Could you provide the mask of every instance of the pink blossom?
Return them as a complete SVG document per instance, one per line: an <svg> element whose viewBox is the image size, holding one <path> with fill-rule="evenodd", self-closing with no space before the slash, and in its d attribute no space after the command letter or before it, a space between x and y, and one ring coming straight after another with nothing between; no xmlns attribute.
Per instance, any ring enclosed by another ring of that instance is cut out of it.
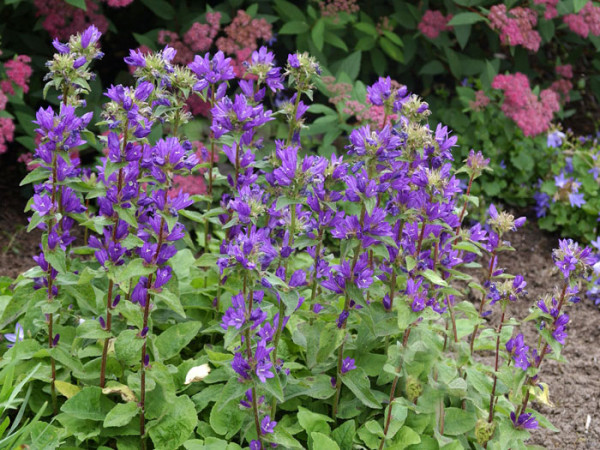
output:
<svg viewBox="0 0 600 450"><path fill-rule="evenodd" d="M514 8L507 12L506 5L500 4L492 6L488 17L492 29L499 30L501 42L506 45L515 46L520 45L529 50L537 52L541 42L541 37L537 31L533 29L537 23L537 14L532 9L519 7Z"/></svg>
<svg viewBox="0 0 600 450"><path fill-rule="evenodd" d="M561 79L553 82L549 88L560 96L563 103L569 102L570 100L569 92L573 89L573 84L570 80L566 79Z"/></svg>
<svg viewBox="0 0 600 450"><path fill-rule="evenodd" d="M533 0L533 3L539 5L545 5L544 18L548 20L552 19L558 16L558 12L556 8L559 0Z"/></svg>
<svg viewBox="0 0 600 450"><path fill-rule="evenodd" d="M40 164L31 164L32 160L33 162L34 157L33 153L29 152L27 152L19 155L19 156L16 161L23 163L28 171L33 171L35 168L40 167Z"/></svg>
<svg viewBox="0 0 600 450"><path fill-rule="evenodd" d="M186 103L186 107L191 114L195 116L200 115L206 117L208 117L210 110L210 103L202 100L199 96L195 95L191 95L188 99Z"/></svg>
<svg viewBox="0 0 600 450"><path fill-rule="evenodd" d="M209 50L220 28L220 22L221 14L217 12L213 13L208 12L206 16L207 23L203 24L196 22L192 26L185 34L183 39L186 45L194 52L205 52Z"/></svg>
<svg viewBox="0 0 600 450"><path fill-rule="evenodd" d="M2 90L0 90L0 110L5 110L8 99L8 98Z"/></svg>
<svg viewBox="0 0 600 450"><path fill-rule="evenodd" d="M353 87L350 83L337 83L335 77L331 76L325 76L321 78L324 83L326 88L331 95L329 99L329 102L335 105L339 103L343 103L350 99L350 95Z"/></svg>
<svg viewBox="0 0 600 450"><path fill-rule="evenodd" d="M573 78L573 69L571 64L568 64L564 65L560 65L556 66L556 73L561 76L565 78L569 79Z"/></svg>
<svg viewBox="0 0 600 450"><path fill-rule="evenodd" d="M176 54L173 60L174 63L184 65L190 63L194 57L194 53L185 43L181 41L179 36L177 33L167 30L161 30L158 34L158 40L159 44L164 45L168 45L176 50Z"/></svg>
<svg viewBox="0 0 600 450"><path fill-rule="evenodd" d="M26 55L17 55L14 59L7 61L4 65L7 76L14 84L22 88L23 92L27 93L29 89L28 85L32 70L29 64L31 62L31 58ZM14 94L12 87L9 93Z"/></svg>
<svg viewBox="0 0 600 450"><path fill-rule="evenodd" d="M236 16L233 20L224 30L226 35L217 39L216 44L218 49L230 55L234 55L239 49L250 48L252 52L258 48L258 39L266 41L272 38L272 26L264 19L254 19L243 10L238 10Z"/></svg>
<svg viewBox="0 0 600 450"><path fill-rule="evenodd" d="M86 0L86 11L71 5L62 0L34 0L34 4L36 9L36 17L44 17L42 24L43 28L52 36L62 40L66 40L72 35L82 31L90 25L94 24L104 34L108 28L108 21L106 17L97 12L99 9L99 4L91 0Z"/></svg>
<svg viewBox="0 0 600 450"><path fill-rule="evenodd" d="M532 91L527 78L523 73L518 73L511 75L497 75L492 82L492 88L503 90L505 98L501 108L505 115L513 120L522 130L525 136L534 136L543 132L548 129L554 113L560 109L558 94L550 89L545 89L541 92L539 100Z"/></svg>
<svg viewBox="0 0 600 450"><path fill-rule="evenodd" d="M578 14L570 14L563 17L563 21L569 28L573 32L585 38L586 38L591 34L595 36L600 36L600 7L595 5L590 1L580 10Z"/></svg>
<svg viewBox="0 0 600 450"><path fill-rule="evenodd" d="M453 15L444 16L439 10L426 10L418 26L419 31L428 38L433 39L437 38L442 31L448 31L453 28L446 25L451 19Z"/></svg>
<svg viewBox="0 0 600 450"><path fill-rule="evenodd" d="M355 14L358 13L360 9L357 0L327 0L319 2L319 6L321 10L321 15L324 17L333 17L337 22L339 13Z"/></svg>
<svg viewBox="0 0 600 450"><path fill-rule="evenodd" d="M107 4L111 7L116 8L124 7L127 6L133 2L133 0L105 0Z"/></svg>
<svg viewBox="0 0 600 450"><path fill-rule="evenodd" d="M11 118L4 117L0 117L0 154L7 152L7 142L12 142L14 137L14 133L15 127L13 122Z"/></svg>
<svg viewBox="0 0 600 450"><path fill-rule="evenodd" d="M476 96L475 100L470 102L469 105L470 108L475 111L481 111L486 108L489 103L490 103L490 99L485 95L484 91L480 90L478 90L475 95L477 95Z"/></svg>

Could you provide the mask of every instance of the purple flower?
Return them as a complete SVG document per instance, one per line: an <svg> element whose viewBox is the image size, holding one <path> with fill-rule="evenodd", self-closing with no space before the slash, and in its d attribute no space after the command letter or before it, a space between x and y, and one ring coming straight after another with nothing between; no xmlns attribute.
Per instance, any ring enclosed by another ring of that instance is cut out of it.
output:
<svg viewBox="0 0 600 450"><path fill-rule="evenodd" d="M570 193L568 196L571 206L574 207L581 208L586 202L584 199L584 194L582 193Z"/></svg>
<svg viewBox="0 0 600 450"><path fill-rule="evenodd" d="M524 344L524 339L522 334L520 332L515 338L511 338L506 344L506 350L510 353L513 358L515 362L515 366L525 370L529 367L529 363L527 355L529 348L528 346Z"/></svg>
<svg viewBox="0 0 600 450"><path fill-rule="evenodd" d="M6 346L9 348L13 347L16 342L19 341L23 341L24 337L24 331L20 323L18 321L15 326L15 333L6 333L4 336L6 340L10 342L11 343Z"/></svg>
<svg viewBox="0 0 600 450"><path fill-rule="evenodd" d="M194 86L194 90L201 91L210 86L218 83L232 79L235 77L235 73L231 64L231 58L225 58L223 51L218 51L211 60L210 55L208 52L203 57L196 55L193 62L191 62L188 66L197 76L199 80Z"/></svg>
<svg viewBox="0 0 600 450"><path fill-rule="evenodd" d="M532 429L538 429L538 423L532 413L524 413L519 415L518 420L514 412L510 412L511 421L512 421L515 428Z"/></svg>
<svg viewBox="0 0 600 450"><path fill-rule="evenodd" d="M371 86L367 86L367 98L373 105L382 106L385 101L389 99L392 93L391 86L391 79L389 76L385 78L381 77L380 76L378 81Z"/></svg>
<svg viewBox="0 0 600 450"><path fill-rule="evenodd" d="M260 428L263 434L268 434L273 433L275 427L277 423L276 421L271 421L271 419L269 415L267 415L262 419Z"/></svg>
<svg viewBox="0 0 600 450"><path fill-rule="evenodd" d="M352 370L356 369L355 360L349 357L347 357L343 360L341 368L341 373L344 374Z"/></svg>
<svg viewBox="0 0 600 450"><path fill-rule="evenodd" d="M557 148L561 146L563 141L563 140L566 136L565 134L557 130L553 132L548 134L547 139L547 147L550 148Z"/></svg>
<svg viewBox="0 0 600 450"><path fill-rule="evenodd" d="M244 379L250 379L249 370L250 372L250 366L241 353L237 352L234 356L232 363L232 367L234 371Z"/></svg>
<svg viewBox="0 0 600 450"><path fill-rule="evenodd" d="M91 25L82 33L81 38L81 45L83 49L87 48L88 46L97 43L100 38L102 34L95 25Z"/></svg>

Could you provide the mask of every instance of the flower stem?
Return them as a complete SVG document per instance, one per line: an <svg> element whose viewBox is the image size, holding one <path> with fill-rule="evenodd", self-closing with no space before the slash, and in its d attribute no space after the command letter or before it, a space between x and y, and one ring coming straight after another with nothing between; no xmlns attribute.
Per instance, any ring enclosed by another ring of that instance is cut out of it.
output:
<svg viewBox="0 0 600 450"><path fill-rule="evenodd" d="M506 308L506 304L504 304L502 310L502 315L498 326L497 333L496 348L495 357L495 361L492 390L490 396L490 405L488 419L488 423L491 423L493 420L494 412L495 394L497 383L497 375L499 363L499 349L500 345L501 333L505 317Z"/></svg>
<svg viewBox="0 0 600 450"><path fill-rule="evenodd" d="M486 283L490 281L495 263L496 255L495 250L491 253L491 258L489 268L486 280ZM474 344L477 334L479 327L479 323L475 327L471 337L470 346L470 352L472 356L474 349ZM479 311L479 317L481 317L484 308L487 295L488 294L484 293L481 300Z"/></svg>
<svg viewBox="0 0 600 450"><path fill-rule="evenodd" d="M463 218L466 211L468 201L469 200L465 199L459 218L459 221L457 226L455 230L455 236L459 234L462 223ZM465 195L467 197L469 196L474 178L474 174L472 174L469 180L467 191Z"/></svg>
<svg viewBox="0 0 600 450"><path fill-rule="evenodd" d="M566 292L568 285L568 280L565 280L561 293L561 295L558 306L556 316L553 322L554 326L559 316L565 300ZM545 342L543 349L535 366L537 370L539 369L547 352L549 348L549 344ZM529 399L529 389L527 389L524 399L521 406L517 412L516 417L518 418L521 413L525 412ZM530 384L531 377L527 377L526 385Z"/></svg>
<svg viewBox="0 0 600 450"><path fill-rule="evenodd" d="M383 449L385 444L386 437L390 427L392 414L393 402L395 398L395 394L397 385L402 369L402 360L401 360L395 370L396 374L391 387L390 394L387 417L386 417L384 429L384 436L381 441L379 446L379 450ZM409 336L412 328L412 324L405 330L402 343L403 348L406 348Z"/></svg>

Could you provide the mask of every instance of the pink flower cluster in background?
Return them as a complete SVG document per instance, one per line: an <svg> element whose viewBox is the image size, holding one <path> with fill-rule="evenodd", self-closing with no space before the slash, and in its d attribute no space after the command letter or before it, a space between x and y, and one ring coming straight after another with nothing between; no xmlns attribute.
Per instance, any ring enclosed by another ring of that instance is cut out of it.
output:
<svg viewBox="0 0 600 450"><path fill-rule="evenodd" d="M469 105L470 108L475 111L481 111L486 108L490 101L489 96L488 98L483 90L477 90L475 96L475 100L470 102Z"/></svg>
<svg viewBox="0 0 600 450"><path fill-rule="evenodd" d="M528 78L523 73L518 73L506 75L497 75L492 82L492 88L504 91L504 101L501 108L505 115L513 120L521 129L526 136L534 136L547 130L549 127L554 113L558 111L560 107L558 94L550 89L545 89L541 91L539 99L531 90Z"/></svg>
<svg viewBox="0 0 600 450"><path fill-rule="evenodd" d="M117 8L125 7L127 6L133 2L133 0L102 0L105 1L110 7Z"/></svg>
<svg viewBox="0 0 600 450"><path fill-rule="evenodd" d="M442 31L447 31L452 30L452 27L446 24L453 18L451 14L444 16L439 10L427 10L422 17L418 27L419 31L428 38L433 39L437 38Z"/></svg>
<svg viewBox="0 0 600 450"><path fill-rule="evenodd" d="M209 50L220 28L221 13L217 12L213 13L209 12L206 15L206 25L198 22L193 24L187 32L183 35L183 39L175 32L167 30L161 30L158 35L158 43L162 45L168 45L174 48L177 52L174 59L174 63L186 65L192 61L196 53L205 52Z"/></svg>
<svg viewBox="0 0 600 450"><path fill-rule="evenodd" d="M195 54L206 52L215 44L217 48L233 58L232 62L236 76L243 77L245 70L243 63L247 61L254 50L258 49L259 41L269 41L272 37L272 27L266 20L253 18L242 10L238 10L233 21L222 30L224 34L215 40L220 30L221 13L206 13L206 24L194 23L182 38L174 32L166 30L161 30L158 35L158 42L162 45L169 45L177 50L174 62L180 64L187 64L192 61Z"/></svg>
<svg viewBox="0 0 600 450"><path fill-rule="evenodd" d="M558 12L556 8L559 0L533 0L533 3L539 5L545 5L544 18L548 20L552 19L558 16Z"/></svg>
<svg viewBox="0 0 600 450"><path fill-rule="evenodd" d="M576 14L569 14L563 17L563 21L569 28L573 32L585 38L586 38L591 34L595 36L600 36L600 7L594 5L592 1L590 1Z"/></svg>
<svg viewBox="0 0 600 450"><path fill-rule="evenodd" d="M541 37L538 32L534 29L537 23L537 14L534 10L527 8L517 7L507 11L506 5L501 4L492 6L488 17L491 28L500 32L500 38L502 43L514 46L520 45L529 50L534 52L538 51L541 41Z"/></svg>
<svg viewBox="0 0 600 450"><path fill-rule="evenodd" d="M104 34L108 28L108 20L99 10L99 4L91 0L86 0L86 11L69 4L63 0L34 0L37 17L44 17L42 24L43 28L53 37L62 40L68 40L70 36L82 31L93 24ZM119 6L125 6L128 0L111 0L109 3L119 4Z"/></svg>
<svg viewBox="0 0 600 450"><path fill-rule="evenodd" d="M357 0L325 0L319 2L319 6L321 10L321 15L324 17L329 17L337 19L339 14L342 13L353 14L358 13L360 9Z"/></svg>
<svg viewBox="0 0 600 450"><path fill-rule="evenodd" d="M29 89L29 79L32 73L32 69L29 64L31 62L31 58L26 55L17 55L15 58L4 63L4 68L8 78L8 79L0 81L0 88L4 94L15 95L13 84L23 89L23 92L27 93Z"/></svg>
<svg viewBox="0 0 600 450"><path fill-rule="evenodd" d="M573 84L571 80L573 77L573 72L572 65L569 64L565 65L560 65L556 66L556 74L562 78L553 82L549 88L560 95L562 101L567 102L570 100L569 92L573 89Z"/></svg>
<svg viewBox="0 0 600 450"><path fill-rule="evenodd" d="M31 58L26 55L16 55L14 58L4 63L4 70L8 79L0 80L0 111L5 110L9 99L7 95L15 95L15 86L20 87L26 94L29 90L29 80L33 71L30 66ZM14 137L15 126L11 117L0 117L0 154L7 152L7 143L13 141Z"/></svg>

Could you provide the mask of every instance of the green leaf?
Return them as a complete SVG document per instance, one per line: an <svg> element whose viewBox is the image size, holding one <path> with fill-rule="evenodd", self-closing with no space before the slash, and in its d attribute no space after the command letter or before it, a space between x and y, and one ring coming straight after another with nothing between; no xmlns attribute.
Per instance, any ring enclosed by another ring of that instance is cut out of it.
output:
<svg viewBox="0 0 600 450"><path fill-rule="evenodd" d="M247 416L247 411L240 409L238 399L226 403L223 407L217 401L211 410L209 421L211 426L216 434L223 435L228 439L237 433L241 427L244 420Z"/></svg>
<svg viewBox="0 0 600 450"><path fill-rule="evenodd" d="M175 16L175 9L165 0L140 0L145 5L157 16L165 20L172 20Z"/></svg>
<svg viewBox="0 0 600 450"><path fill-rule="evenodd" d="M454 27L454 32L461 49L465 48L468 42L471 32L471 25L462 25Z"/></svg>
<svg viewBox="0 0 600 450"><path fill-rule="evenodd" d="M370 381L362 368L358 367L342 375L342 381L363 404L371 408L379 409L381 406L371 391Z"/></svg>
<svg viewBox="0 0 600 450"><path fill-rule="evenodd" d="M160 359L167 360L176 355L190 342L196 337L202 325L202 322L192 321L172 325L164 331L156 338L155 344L157 351L158 349Z"/></svg>
<svg viewBox="0 0 600 450"><path fill-rule="evenodd" d="M318 50L321 51L323 50L324 41L325 23L324 19L320 18L314 25L311 31L311 36L314 43Z"/></svg>
<svg viewBox="0 0 600 450"><path fill-rule="evenodd" d="M61 408L61 411L77 418L95 421L104 421L109 411L113 408L114 403L102 394L102 389L98 387L86 387L65 402Z"/></svg>
<svg viewBox="0 0 600 450"><path fill-rule="evenodd" d="M385 37L381 37L379 41L381 47L384 52L390 57L394 60L398 62L404 62L404 59L402 51L400 48Z"/></svg>
<svg viewBox="0 0 600 450"><path fill-rule="evenodd" d="M20 183L19 186L22 186L30 183L34 183L38 181L47 179L51 173L46 168L42 167L38 167L27 174Z"/></svg>
<svg viewBox="0 0 600 450"><path fill-rule="evenodd" d="M85 0L65 0L66 2L67 3L78 8L84 10L82 11L87 11L87 6L86 8Z"/></svg>
<svg viewBox="0 0 600 450"><path fill-rule="evenodd" d="M573 4L574 8L574 13L576 14L580 12L585 6L589 1L590 0L574 0Z"/></svg>
<svg viewBox="0 0 600 450"><path fill-rule="evenodd" d="M451 26L470 25L482 21L488 22L488 19L482 14L471 12L462 12L457 14L448 22L447 26Z"/></svg>
<svg viewBox="0 0 600 450"><path fill-rule="evenodd" d="M116 355L118 359L129 365L137 365L140 361L141 350L144 340L136 336L139 334L136 330L128 329L122 331L116 339L114 345Z"/></svg>
<svg viewBox="0 0 600 450"><path fill-rule="evenodd" d="M139 409L138 405L134 402L130 402L126 403L119 403L109 412L104 420L103 425L105 427L117 427L124 426L130 423L133 418L138 414Z"/></svg>
<svg viewBox="0 0 600 450"><path fill-rule="evenodd" d="M186 315L180 300L179 296L167 289L163 289L163 291L154 295L161 300L174 312L185 319Z"/></svg>
<svg viewBox="0 0 600 450"><path fill-rule="evenodd" d="M426 64L419 70L419 74L422 75L435 75L440 74L445 72L445 69L443 65L440 61L436 60L432 60Z"/></svg>
<svg viewBox="0 0 600 450"><path fill-rule="evenodd" d="M306 33L310 28L309 26L305 21L291 21L286 23L280 28L279 33L283 35L288 34L301 34Z"/></svg>
<svg viewBox="0 0 600 450"><path fill-rule="evenodd" d="M464 435L475 427L477 418L474 413L455 407L445 408L444 431L444 435L455 436Z"/></svg>
<svg viewBox="0 0 600 450"><path fill-rule="evenodd" d="M346 449L352 447L354 436L356 432L354 420L348 420L343 423L331 433L333 438L341 448Z"/></svg>
<svg viewBox="0 0 600 450"><path fill-rule="evenodd" d="M312 432L311 437L313 441L313 450L340 450L340 448L336 442L325 434L317 432Z"/></svg>
<svg viewBox="0 0 600 450"><path fill-rule="evenodd" d="M439 274L430 269L425 270L427 271L422 272L422 275L428 280L432 283L441 286L446 286L448 285L446 281L441 278Z"/></svg>
<svg viewBox="0 0 600 450"><path fill-rule="evenodd" d="M140 258L136 258L124 267L124 269L117 272L115 282L118 284L122 284L130 279L143 276L147 276L154 272L155 268L151 266L145 266L144 261Z"/></svg>
<svg viewBox="0 0 600 450"><path fill-rule="evenodd" d="M333 420L328 416L321 414L315 413L301 406L298 406L298 411L297 416L298 422L303 429L308 433L317 432L322 432L326 434L330 434L330 428L327 422L333 422Z"/></svg>
<svg viewBox="0 0 600 450"><path fill-rule="evenodd" d="M361 60L362 52L358 51L355 51L342 60L337 71L337 77L339 78L342 73L345 73L351 80L355 80L358 76L360 70L361 64Z"/></svg>
<svg viewBox="0 0 600 450"><path fill-rule="evenodd" d="M156 449L177 449L190 437L197 425L198 419L195 409L194 404L190 398L186 396L181 396L176 398L170 403L166 414L155 421L151 421L148 425L148 432L152 441Z"/></svg>

